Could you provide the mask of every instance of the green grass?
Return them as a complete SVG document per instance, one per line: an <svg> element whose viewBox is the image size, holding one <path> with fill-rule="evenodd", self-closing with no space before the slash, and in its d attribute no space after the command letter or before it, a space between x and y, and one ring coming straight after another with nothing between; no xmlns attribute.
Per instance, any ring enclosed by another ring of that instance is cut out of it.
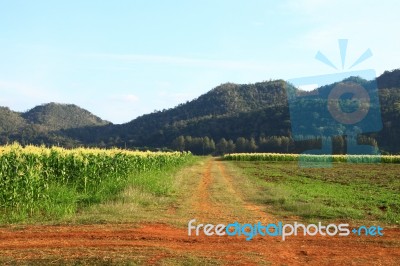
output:
<svg viewBox="0 0 400 266"><path fill-rule="evenodd" d="M260 203L272 206L275 214L284 216L289 215L299 216L310 221L337 219L370 222L378 221L390 224L400 224L400 179L397 175L400 171L400 165L366 164L334 164L334 168L319 169L299 168L297 162L229 162L239 168L241 173L246 176L259 187L259 193L253 199Z"/></svg>
<svg viewBox="0 0 400 266"><path fill-rule="evenodd" d="M0 223L19 223L52 222L71 216L85 208L108 201L117 199L119 194L129 185L147 193L151 193L157 196L164 196L172 192L172 177L163 174L171 170L178 169L190 161L192 157L190 153L137 152L117 149L86 149L82 148L70 150L55 147L51 148L30 146L24 147L17 144L0 147Z"/></svg>
<svg viewBox="0 0 400 266"><path fill-rule="evenodd" d="M200 165L203 161L201 158L192 156L183 165L166 167L161 170L155 170L138 174L133 174L130 176L120 192L98 204L93 204L81 209L78 213L63 219L64 222L83 223L100 223L143 222L172 222L173 215L168 215L168 210L174 206L180 205L178 200L181 200L183 194L187 191L186 187L188 182L197 182L187 177L191 170L193 165Z"/></svg>

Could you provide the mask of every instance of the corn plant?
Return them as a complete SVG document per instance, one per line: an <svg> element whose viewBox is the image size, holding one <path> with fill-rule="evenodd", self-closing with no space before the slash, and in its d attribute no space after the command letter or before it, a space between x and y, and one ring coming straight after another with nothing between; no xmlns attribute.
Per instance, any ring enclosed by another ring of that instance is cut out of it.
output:
<svg viewBox="0 0 400 266"><path fill-rule="evenodd" d="M161 170L167 167L181 165L190 158L191 153L168 152L142 152L117 149L91 149L81 148L69 150L58 147L51 148L31 146L22 147L18 143L0 147L0 211L5 212L24 212L32 214L36 211L40 211L41 205L49 197L48 190L50 185L66 186L85 194L95 193L102 183L110 180L117 183L126 180L129 175L133 173L139 174L150 170Z"/></svg>

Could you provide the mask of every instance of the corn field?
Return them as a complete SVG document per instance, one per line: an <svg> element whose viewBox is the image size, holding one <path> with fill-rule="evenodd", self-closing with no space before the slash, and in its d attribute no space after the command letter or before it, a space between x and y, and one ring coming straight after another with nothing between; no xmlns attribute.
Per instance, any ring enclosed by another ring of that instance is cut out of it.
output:
<svg viewBox="0 0 400 266"><path fill-rule="evenodd" d="M342 162L363 163L374 163L378 162L385 163L400 163L400 155L384 155L380 156L372 155L329 155L293 154L266 153L237 153L235 154L228 154L223 157L225 160L240 161L297 161L301 158L302 162Z"/></svg>
<svg viewBox="0 0 400 266"><path fill-rule="evenodd" d="M161 170L167 167L172 167L180 165L187 161L191 157L191 153L167 152L140 152L115 149L89 149L81 148L69 150L58 147L51 148L31 146L22 147L18 143L0 147L0 209L3 214L9 211L23 211L34 212L35 208L47 200L49 196L48 189L52 185L69 187L84 194L95 193L103 183L111 180L117 183L124 180L133 173L139 174L153 170Z"/></svg>

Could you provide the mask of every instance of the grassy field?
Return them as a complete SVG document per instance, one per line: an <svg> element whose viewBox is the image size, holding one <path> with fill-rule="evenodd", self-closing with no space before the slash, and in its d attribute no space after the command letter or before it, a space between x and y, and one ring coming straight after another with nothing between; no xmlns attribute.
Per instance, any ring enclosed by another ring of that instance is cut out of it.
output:
<svg viewBox="0 0 400 266"><path fill-rule="evenodd" d="M252 196L254 200L262 204L271 206L274 214L281 216L293 215L309 221L320 221L345 220L360 223L372 223L376 221L394 225L400 224L400 180L399 176L400 170L400 165L394 164L356 164L334 163L332 168L299 168L298 163L290 161L278 161L274 162L260 161L230 161L232 165L238 168L238 172L244 175L259 187L259 192Z"/></svg>
<svg viewBox="0 0 400 266"><path fill-rule="evenodd" d="M118 191L99 201L80 203L73 213L58 219L47 216L48 222L44 223L42 219L19 222L0 226L0 263L10 265L42 265L46 264L67 265L306 265L367 265L371 260L381 265L395 265L400 258L400 233L398 229L399 183L397 176L400 164L334 164L333 168L323 169L299 168L297 162L239 161L227 161L217 158L188 156L181 163L139 171L132 171ZM197 224L238 222L242 223L309 222L324 222L334 223L340 221L353 225L364 224L377 224L385 227L385 235L379 238L350 236L346 237L307 237L300 235L283 241L275 237L257 237L251 241L246 241L244 237L188 236L187 224L193 218ZM80 195L90 196L73 190Z"/></svg>

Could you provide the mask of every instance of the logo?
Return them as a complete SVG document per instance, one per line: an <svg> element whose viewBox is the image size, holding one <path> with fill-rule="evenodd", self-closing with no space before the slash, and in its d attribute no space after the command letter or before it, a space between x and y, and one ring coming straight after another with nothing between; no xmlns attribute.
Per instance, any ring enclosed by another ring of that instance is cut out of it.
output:
<svg viewBox="0 0 400 266"><path fill-rule="evenodd" d="M213 225L214 224L204 224L200 223L195 225L197 219L193 219L188 222L188 236L200 236L201 234L207 236L244 236L247 241L251 241L255 236L268 237L280 237L284 242L288 237L301 235L306 236L315 236L319 235L324 236L341 236L345 237L350 235L351 233L357 236L384 236L383 229L381 226L372 226L368 227L364 225L350 230L349 224L330 224L325 226L320 222L317 224L310 224L306 225L301 223L295 222L292 224L285 224L281 222L275 223L263 224L259 222L255 224L242 224L235 221L234 223Z"/></svg>
<svg viewBox="0 0 400 266"><path fill-rule="evenodd" d="M310 161L311 155L333 155L332 139L339 136L346 140L346 149L345 154L352 155L371 155L371 162L380 162L380 153L377 146L369 144L360 144L359 138L361 134L379 132L382 127L378 90L375 71L370 69L351 71L353 67L363 62L373 55L369 48L349 67L348 71L344 71L346 63L346 55L348 40L339 39L339 48L343 70L337 73L299 78L288 80L287 93L291 121L292 137L296 142L313 141L319 143L310 149L305 149L299 157L299 166L304 167L332 167L332 156L325 156L323 161ZM339 70L322 52L318 51L316 55L316 59L333 68ZM311 87L316 89L307 91L301 89ZM348 156L348 162L352 162L352 157Z"/></svg>

